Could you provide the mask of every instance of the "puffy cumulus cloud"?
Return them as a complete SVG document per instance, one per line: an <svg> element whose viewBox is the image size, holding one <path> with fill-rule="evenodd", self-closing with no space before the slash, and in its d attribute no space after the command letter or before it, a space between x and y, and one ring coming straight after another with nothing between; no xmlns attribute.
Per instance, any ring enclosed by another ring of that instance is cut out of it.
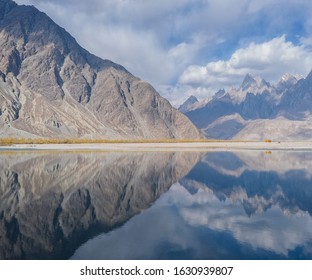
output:
<svg viewBox="0 0 312 280"><path fill-rule="evenodd" d="M286 36L284 35L266 42L258 44L253 42L249 44L246 48L237 49L228 60L222 60L210 62L205 66L195 65L189 66L182 74L179 80L181 84L197 86L208 86L217 89L221 87L236 85L241 82L244 76L248 73L261 76L269 81L275 81L281 77L285 72L306 75L311 71L312 65L312 51L304 45L295 45L291 42L286 40Z"/></svg>
<svg viewBox="0 0 312 280"><path fill-rule="evenodd" d="M198 1L194 0L151 1L137 0L94 0L90 1L78 0L16 0L21 4L32 4L49 15L52 19L71 33L83 47L101 57L110 59L127 67L130 72L154 84L173 84L188 65L193 63L202 57L208 55L209 50L214 49L215 42L225 42L228 34L233 33L233 29L240 30L242 23L238 19L243 17L248 8L248 0L238 0L234 3L230 0L219 1L209 0Z"/></svg>

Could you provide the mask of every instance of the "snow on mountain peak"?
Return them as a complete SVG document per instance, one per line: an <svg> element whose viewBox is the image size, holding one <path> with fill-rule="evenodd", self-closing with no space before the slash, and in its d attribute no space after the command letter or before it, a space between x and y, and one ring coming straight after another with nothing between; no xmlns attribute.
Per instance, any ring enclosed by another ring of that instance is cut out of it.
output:
<svg viewBox="0 0 312 280"><path fill-rule="evenodd" d="M278 92L281 93L288 89L289 87L294 85L300 80L304 78L302 75L298 74L293 75L288 73L287 73L283 75L277 83L276 86L275 86Z"/></svg>
<svg viewBox="0 0 312 280"><path fill-rule="evenodd" d="M266 86L266 87L270 87L270 84L263 79L262 77L258 76L253 76L248 73L245 77L240 87L241 90L245 91L249 89L249 88L256 89L260 89Z"/></svg>
<svg viewBox="0 0 312 280"><path fill-rule="evenodd" d="M228 94L233 102L236 103L240 103L245 100L247 94L250 93L255 94L253 95L261 94L264 92L271 92L272 86L261 77L259 76L252 76L251 74L247 74L244 79L239 89L233 88L232 88L228 90Z"/></svg>
<svg viewBox="0 0 312 280"><path fill-rule="evenodd" d="M288 73L284 74L280 79L279 82L286 82L295 80L297 81L305 77L301 76L303 75L298 74L294 74L294 75Z"/></svg>
<svg viewBox="0 0 312 280"><path fill-rule="evenodd" d="M285 82L291 79L293 79L294 76L288 73L286 73L280 78L280 82L281 81Z"/></svg>
<svg viewBox="0 0 312 280"><path fill-rule="evenodd" d="M253 84L256 83L256 80L248 73L245 77L240 87L243 90L247 89L249 87Z"/></svg>

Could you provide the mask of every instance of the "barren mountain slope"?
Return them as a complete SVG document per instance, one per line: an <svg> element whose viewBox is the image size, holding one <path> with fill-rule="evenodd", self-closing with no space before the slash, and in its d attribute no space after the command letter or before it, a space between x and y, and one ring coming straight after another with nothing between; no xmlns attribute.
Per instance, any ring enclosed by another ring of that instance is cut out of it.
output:
<svg viewBox="0 0 312 280"><path fill-rule="evenodd" d="M171 106L169 102L160 96L151 85L135 77L124 68L108 60L103 60L91 54L79 46L73 37L57 25L45 14L30 6L19 6L10 0L0 0L0 131L1 137L11 136L56 137L87 137L94 136L106 138L199 138L200 134L193 124L183 115Z"/></svg>

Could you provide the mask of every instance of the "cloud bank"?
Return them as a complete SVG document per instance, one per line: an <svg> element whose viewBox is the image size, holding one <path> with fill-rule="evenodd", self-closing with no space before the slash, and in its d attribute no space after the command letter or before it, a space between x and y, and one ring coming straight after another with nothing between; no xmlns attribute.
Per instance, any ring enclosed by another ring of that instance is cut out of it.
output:
<svg viewBox="0 0 312 280"><path fill-rule="evenodd" d="M188 95L194 94L202 98L221 88L240 83L245 72L262 75L269 81L274 81L285 72L306 75L309 70L312 44L312 7L307 0L239 0L235 1L195 0L150 1L138 0L66 0L15 0L20 4L31 4L48 14L53 20L71 33L83 47L102 58L109 59L124 66L135 75L153 84L160 93L176 104L182 103Z"/></svg>
<svg viewBox="0 0 312 280"><path fill-rule="evenodd" d="M270 81L276 81L286 72L292 74L301 73L305 75L312 70L312 52L303 45L296 46L291 42L286 40L286 36L284 35L260 44L252 42L245 48L237 49L228 60L221 60L210 62L205 66L197 65L191 65L183 72L180 78L180 83L188 85L201 86L205 85L214 88L236 85L241 82L244 76L248 73L259 75Z"/></svg>

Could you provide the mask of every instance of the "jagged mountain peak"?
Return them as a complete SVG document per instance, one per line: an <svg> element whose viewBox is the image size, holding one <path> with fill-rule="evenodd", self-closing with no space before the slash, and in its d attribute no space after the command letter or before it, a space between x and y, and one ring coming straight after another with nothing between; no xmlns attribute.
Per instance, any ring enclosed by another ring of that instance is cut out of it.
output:
<svg viewBox="0 0 312 280"><path fill-rule="evenodd" d="M293 74L286 73L281 77L275 86L275 89L276 87L278 93L280 94L287 90L291 87L295 85L299 80L303 79L303 76L298 74L293 75Z"/></svg>
<svg viewBox="0 0 312 280"><path fill-rule="evenodd" d="M226 93L227 92L223 89L221 89L217 91L214 96L215 98L219 98L223 97Z"/></svg>
<svg viewBox="0 0 312 280"><path fill-rule="evenodd" d="M252 75L248 73L247 73L240 87L242 89L244 89L255 83L256 81Z"/></svg>
<svg viewBox="0 0 312 280"><path fill-rule="evenodd" d="M248 88L252 87L261 88L265 86L269 86L271 85L262 78L263 77L257 76L252 76L252 75L248 73L245 77L240 87L243 91L248 90Z"/></svg>
<svg viewBox="0 0 312 280"><path fill-rule="evenodd" d="M193 95L192 95L177 109L181 112L184 113L190 110L192 106L193 105L199 102L197 98Z"/></svg>
<svg viewBox="0 0 312 280"><path fill-rule="evenodd" d="M312 117L312 73L311 71L305 79L301 75L285 74L276 85L271 85L262 79L257 79L248 74L245 78L243 85L247 87L245 90L232 88L228 90L224 96L217 97L217 93L204 107L195 109L185 114L205 133L208 138L226 139L230 138L235 139L248 139L259 140L268 139L281 140L285 139L290 140L312 140L312 131L310 125ZM262 83L265 86L259 88Z"/></svg>
<svg viewBox="0 0 312 280"><path fill-rule="evenodd" d="M261 95L265 93L271 93L274 91L273 88L269 82L265 81L262 77L258 76L252 76L251 74L247 74L244 79L239 89L233 87L228 90L225 96L227 96L229 100L230 101L239 104L245 101L247 97L247 96L251 94L254 95Z"/></svg>
<svg viewBox="0 0 312 280"><path fill-rule="evenodd" d="M198 102L198 99L193 95L191 95L188 99L189 102L194 103Z"/></svg>
<svg viewBox="0 0 312 280"><path fill-rule="evenodd" d="M196 96L192 95L188 97L187 100L180 106L185 105L191 104L191 105L195 103L199 102Z"/></svg>
<svg viewBox="0 0 312 280"><path fill-rule="evenodd" d="M294 74L286 73L280 78L278 83L289 83L289 82L293 84L300 80L304 78L305 77L299 74Z"/></svg>
<svg viewBox="0 0 312 280"><path fill-rule="evenodd" d="M284 82L288 81L289 80L296 79L296 76L289 73L285 73L280 79L279 81Z"/></svg>

